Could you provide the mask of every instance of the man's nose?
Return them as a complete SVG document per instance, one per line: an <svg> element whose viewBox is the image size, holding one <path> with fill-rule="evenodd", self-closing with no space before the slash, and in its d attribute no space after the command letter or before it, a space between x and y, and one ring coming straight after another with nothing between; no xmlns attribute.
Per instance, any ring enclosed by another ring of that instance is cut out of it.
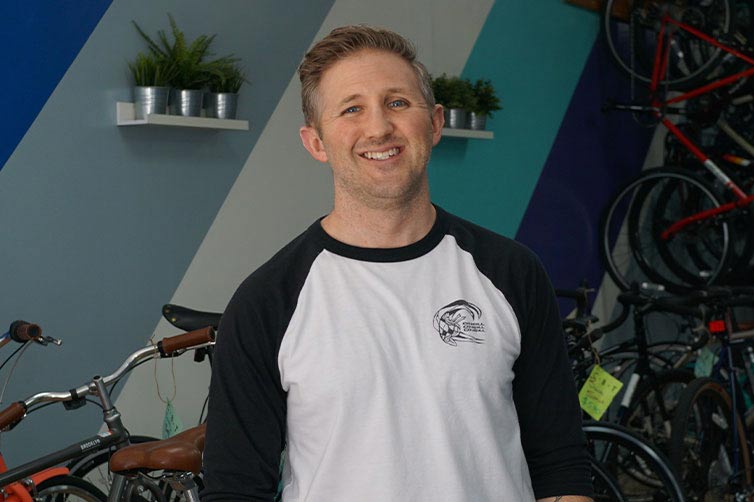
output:
<svg viewBox="0 0 754 502"><path fill-rule="evenodd" d="M392 134L394 126L388 110L381 107L377 107L371 109L367 115L365 127L365 136L372 138L381 138Z"/></svg>

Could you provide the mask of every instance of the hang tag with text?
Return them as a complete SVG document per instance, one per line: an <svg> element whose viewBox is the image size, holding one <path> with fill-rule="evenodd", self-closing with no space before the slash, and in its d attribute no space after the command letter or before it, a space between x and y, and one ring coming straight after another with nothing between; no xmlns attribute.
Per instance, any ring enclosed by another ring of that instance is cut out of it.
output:
<svg viewBox="0 0 754 502"><path fill-rule="evenodd" d="M623 385L621 381L615 378L599 366L595 365L579 393L579 399L581 407L586 413L596 420L600 420Z"/></svg>
<svg viewBox="0 0 754 502"><path fill-rule="evenodd" d="M698 378L710 376L717 358L717 356L714 351L707 346L704 346L699 352L694 367L694 375Z"/></svg>
<svg viewBox="0 0 754 502"><path fill-rule="evenodd" d="M166 439L173 436L182 430L183 428L182 422L175 412L172 401L168 400L166 405L165 414L163 422L162 438Z"/></svg>

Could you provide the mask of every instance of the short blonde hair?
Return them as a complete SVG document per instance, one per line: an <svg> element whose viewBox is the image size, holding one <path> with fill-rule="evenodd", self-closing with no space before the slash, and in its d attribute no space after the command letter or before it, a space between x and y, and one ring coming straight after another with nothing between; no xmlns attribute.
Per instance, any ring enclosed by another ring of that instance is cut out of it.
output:
<svg viewBox="0 0 754 502"><path fill-rule="evenodd" d="M351 25L337 28L310 49L299 66L298 71L301 83L301 97L303 114L307 126L316 126L318 118L317 90L324 72L336 62L357 52L367 49L382 50L398 55L411 65L417 77L422 95L430 110L434 108L435 102L431 84L431 77L425 66L416 59L416 50L413 44L405 38L391 30L363 25Z"/></svg>

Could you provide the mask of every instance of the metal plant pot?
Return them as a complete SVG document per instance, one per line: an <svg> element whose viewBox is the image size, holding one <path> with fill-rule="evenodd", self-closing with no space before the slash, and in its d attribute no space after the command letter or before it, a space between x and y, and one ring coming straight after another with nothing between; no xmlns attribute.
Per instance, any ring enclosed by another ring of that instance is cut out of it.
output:
<svg viewBox="0 0 754 502"><path fill-rule="evenodd" d="M223 119L235 119L237 110L238 94L236 93L225 93L207 93L205 97L205 114L207 117Z"/></svg>
<svg viewBox="0 0 754 502"><path fill-rule="evenodd" d="M444 110L445 120L445 127L451 128L462 129L467 127L468 116L468 112L464 109L456 108L452 108Z"/></svg>
<svg viewBox="0 0 754 502"><path fill-rule="evenodd" d="M473 130L485 130L486 124L487 114L480 114L472 112L469 115L469 128Z"/></svg>
<svg viewBox="0 0 754 502"><path fill-rule="evenodd" d="M169 87L148 86L134 86L133 92L135 119L140 120L144 119L150 114L167 114L168 101L170 89Z"/></svg>
<svg viewBox="0 0 754 502"><path fill-rule="evenodd" d="M190 116L200 116L201 114L202 104L204 92L201 90L181 90L173 89L171 96L171 115Z"/></svg>

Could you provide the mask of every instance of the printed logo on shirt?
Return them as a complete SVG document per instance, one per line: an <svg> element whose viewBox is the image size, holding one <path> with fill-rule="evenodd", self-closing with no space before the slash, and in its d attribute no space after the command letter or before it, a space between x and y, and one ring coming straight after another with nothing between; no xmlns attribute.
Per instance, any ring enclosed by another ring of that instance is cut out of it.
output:
<svg viewBox="0 0 754 502"><path fill-rule="evenodd" d="M440 309L435 315L433 321L434 327L440 336L442 341L452 346L457 346L458 342L468 342L476 344L483 344L485 339L481 338L485 333L485 325L480 320L482 316L482 312L480 308L470 302L463 300L456 300Z"/></svg>

